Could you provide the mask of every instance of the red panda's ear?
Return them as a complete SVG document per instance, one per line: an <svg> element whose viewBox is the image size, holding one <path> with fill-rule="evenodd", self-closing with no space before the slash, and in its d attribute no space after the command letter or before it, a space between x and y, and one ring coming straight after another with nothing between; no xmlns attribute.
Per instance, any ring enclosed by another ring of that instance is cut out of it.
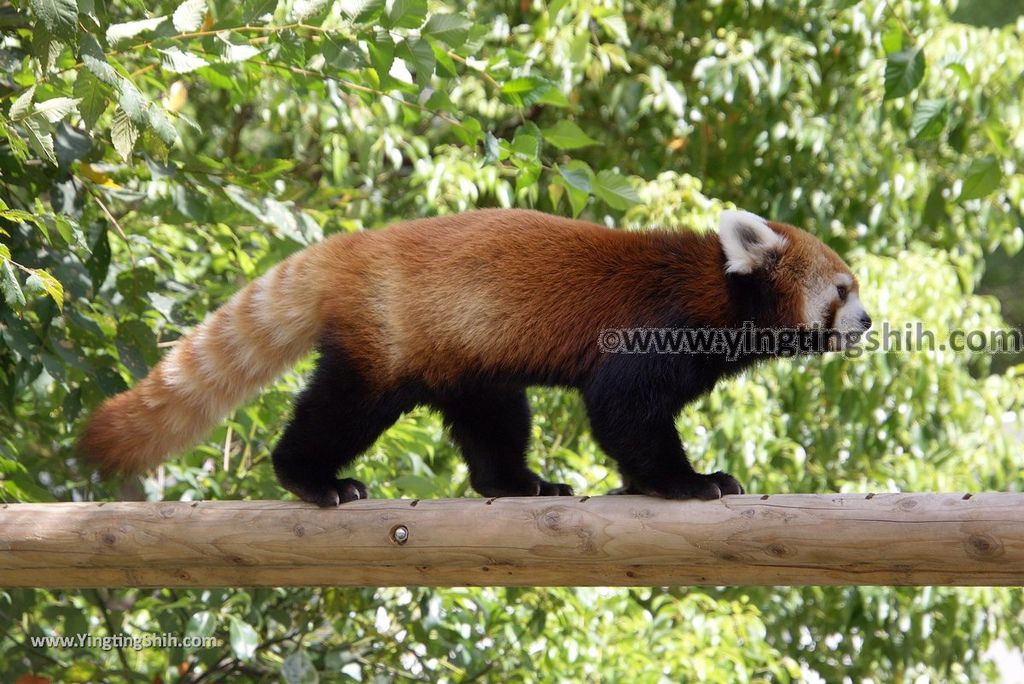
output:
<svg viewBox="0 0 1024 684"><path fill-rule="evenodd" d="M787 239L774 231L763 218L749 211L722 211L720 216L719 237L726 259L726 273L749 274L764 265L769 258L778 255L786 247Z"/></svg>

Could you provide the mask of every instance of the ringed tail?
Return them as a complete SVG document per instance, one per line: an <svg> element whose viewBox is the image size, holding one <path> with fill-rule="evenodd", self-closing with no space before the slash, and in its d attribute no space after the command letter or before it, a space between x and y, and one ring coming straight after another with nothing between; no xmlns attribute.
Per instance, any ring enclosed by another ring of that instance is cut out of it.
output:
<svg viewBox="0 0 1024 684"><path fill-rule="evenodd" d="M78 442L78 452L93 462L104 476L141 473L155 466L169 456L195 444L233 409L288 369L315 345L320 331L320 293L317 283L319 244L291 255L242 289L179 341L172 349L134 388L107 399L91 416Z"/></svg>

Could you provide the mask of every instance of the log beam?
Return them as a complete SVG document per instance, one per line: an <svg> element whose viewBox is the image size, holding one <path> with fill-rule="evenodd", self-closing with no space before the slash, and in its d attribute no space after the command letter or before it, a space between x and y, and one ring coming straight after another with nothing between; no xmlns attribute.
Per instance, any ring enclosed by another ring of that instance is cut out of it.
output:
<svg viewBox="0 0 1024 684"><path fill-rule="evenodd" d="M669 501L640 496L358 501L328 510L297 502L256 501L0 504L0 587L280 586L492 586L831 585L1024 585L1024 494L903 494L742 495L711 502Z"/></svg>

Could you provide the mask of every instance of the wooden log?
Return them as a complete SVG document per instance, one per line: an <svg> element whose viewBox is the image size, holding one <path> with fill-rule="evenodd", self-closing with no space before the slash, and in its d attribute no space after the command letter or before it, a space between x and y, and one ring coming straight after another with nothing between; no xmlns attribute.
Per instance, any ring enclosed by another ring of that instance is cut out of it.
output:
<svg viewBox="0 0 1024 684"><path fill-rule="evenodd" d="M297 502L251 501L9 504L0 506L0 587L265 586L332 585L336 586L805 585L1024 585L1024 493L984 494L865 494L732 496L714 502L670 501L638 496L358 501L328 510Z"/></svg>

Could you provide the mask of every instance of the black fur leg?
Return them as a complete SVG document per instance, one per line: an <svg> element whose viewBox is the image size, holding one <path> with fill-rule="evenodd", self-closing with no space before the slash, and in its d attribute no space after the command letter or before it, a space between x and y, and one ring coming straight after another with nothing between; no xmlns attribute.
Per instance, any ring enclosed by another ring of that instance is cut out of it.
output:
<svg viewBox="0 0 1024 684"><path fill-rule="evenodd" d="M530 432L531 418L525 392L520 389L482 388L446 398L438 402L452 436L459 445L470 470L470 482L476 492L485 497L571 495L572 491L568 485L544 481L527 467L526 456Z"/></svg>
<svg viewBox="0 0 1024 684"><path fill-rule="evenodd" d="M625 484L622 493L639 493L671 499L696 498L706 500L717 499L726 494L738 494L743 492L742 486L732 476L719 472L707 475L695 472L689 462L674 426L674 406L652 406L640 396L631 396L624 392L601 393L596 386L584 390L584 397L591 423L591 432L603 450L618 462Z"/></svg>
<svg viewBox="0 0 1024 684"><path fill-rule="evenodd" d="M364 384L338 351L324 350L310 383L296 401L293 417L273 452L272 459L275 471L282 486L303 500L325 508L368 497L367 489L361 482L348 478L337 479L337 472L370 447L380 434L398 419L404 408L398 397L390 395L384 397L371 395Z"/></svg>

